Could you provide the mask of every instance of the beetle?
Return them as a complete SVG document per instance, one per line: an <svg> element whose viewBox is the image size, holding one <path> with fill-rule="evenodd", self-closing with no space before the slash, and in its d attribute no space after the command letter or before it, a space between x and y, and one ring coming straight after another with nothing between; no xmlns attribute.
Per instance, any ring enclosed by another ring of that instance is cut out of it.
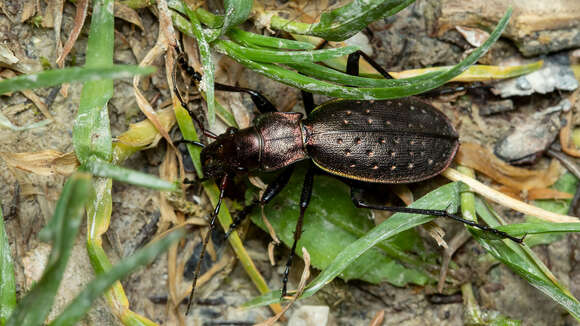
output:
<svg viewBox="0 0 580 326"><path fill-rule="evenodd" d="M271 201L287 184L292 174L294 163L305 160L311 160L305 177L300 200L300 213L295 230L293 244L283 275L282 298L286 295L289 271L296 247L301 234L304 216L310 200L315 170L320 170L343 179L363 183L394 184L419 182L437 176L450 165L459 147L459 137L451 122L441 111L416 97L386 100L332 100L315 107L312 94L302 91L306 116L296 112L278 112L272 103L259 93L250 89L216 83L215 90L248 93L260 112L252 126L244 129L228 128L225 133L217 136L208 131L197 121L204 134L216 140L207 145L197 142L190 142L202 148L200 157L205 178L220 180L220 195L210 219L210 233L215 227L215 223L228 182L236 174L259 172L283 171L267 187L260 199L243 209L235 218L226 233L226 237L234 230L256 205L264 205ZM357 207L451 218L503 238L508 238L518 243L523 241L504 232L462 218L445 210L432 210L372 205L356 197L356 189L351 187L351 198ZM349 55L347 63L347 73L358 76L358 62L361 55L386 78L393 78L364 52L357 51ZM193 281L193 286L187 310L191 307L195 287L209 237L206 235ZM201 81L201 75L188 65L181 54L178 60L180 67L197 82ZM178 95L183 107L188 107Z"/></svg>

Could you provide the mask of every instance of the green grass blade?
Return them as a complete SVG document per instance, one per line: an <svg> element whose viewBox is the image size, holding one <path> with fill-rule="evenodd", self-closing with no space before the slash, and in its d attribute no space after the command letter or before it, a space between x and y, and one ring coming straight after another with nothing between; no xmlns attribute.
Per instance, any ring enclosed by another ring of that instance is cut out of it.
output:
<svg viewBox="0 0 580 326"><path fill-rule="evenodd" d="M244 47L230 41L222 40L217 40L214 44L223 48L229 48L241 54L248 59L256 62L279 63L306 63L319 62L347 55L358 50L359 48L355 46L348 46L344 47L319 50L297 51L281 51Z"/></svg>
<svg viewBox="0 0 580 326"><path fill-rule="evenodd" d="M208 112L207 115L208 124L212 127L215 123L215 98L214 91L215 69L208 40L202 30L201 24L198 19L196 14L186 5L184 3L184 8L190 21L194 37L197 41L199 51L203 68L203 75L199 87L205 94Z"/></svg>
<svg viewBox="0 0 580 326"><path fill-rule="evenodd" d="M357 240L347 247L333 259L332 263L315 279L309 284L301 297L305 298L313 295L319 290L339 275L359 257L364 253L379 243L396 235L404 231L432 220L434 218L424 215L396 213L387 220L374 228L364 236ZM410 207L417 208L446 210L444 209L456 210L459 202L459 186L456 182L441 187L431 192L413 203ZM280 291L273 291L257 298L245 304L244 307L249 308L269 304L280 301Z"/></svg>
<svg viewBox="0 0 580 326"><path fill-rule="evenodd" d="M199 20L204 24L210 28L217 29L221 28L224 24L224 20L225 20L224 16L216 15L213 14L206 10L202 8L198 8L194 11L198 16ZM170 3L174 1L175 0L170 0L169 2L169 6L171 7Z"/></svg>
<svg viewBox="0 0 580 326"><path fill-rule="evenodd" d="M112 139L107 104L113 93L113 80L104 80L90 81L85 83L82 90L78 112L73 129L73 143L78 160L82 163L86 162L92 154L106 161L112 161ZM114 15L110 12L114 2L110 0L93 1L93 9L86 54L86 67L91 68L109 66L113 64L114 38Z"/></svg>
<svg viewBox="0 0 580 326"><path fill-rule="evenodd" d="M247 47L260 47L295 50L312 50L316 47L310 43L267 36L262 35L245 31L239 28L233 28L227 33L228 37L234 41Z"/></svg>
<svg viewBox="0 0 580 326"><path fill-rule="evenodd" d="M105 274L98 275L95 279L88 284L83 290L50 325L55 326L75 325L88 312L95 300L99 298L104 292L112 286L114 282L124 278L140 267L151 263L155 257L169 249L170 246L182 238L186 233L182 230L178 230L138 251L133 255L124 259Z"/></svg>
<svg viewBox="0 0 580 326"><path fill-rule="evenodd" d="M47 265L40 280L36 284L21 301L6 324L8 326L35 326L43 324L50 310L60 283L81 222L85 202L88 197L91 186L91 175L78 173L72 176L66 182L56 207L54 215L44 231L44 235L50 237L52 241L52 248Z"/></svg>
<svg viewBox="0 0 580 326"><path fill-rule="evenodd" d="M511 235L518 236L522 236L530 234L562 233L576 232L580 232L580 223L562 223L540 222L527 222L529 223L524 223L505 225L499 226L498 229L507 232Z"/></svg>
<svg viewBox="0 0 580 326"><path fill-rule="evenodd" d="M141 67L130 65L112 65L110 64L99 67L74 67L50 70L38 73L18 76L13 78L7 79L0 81L0 94L5 94L11 92L30 89L55 86L63 83L82 82L101 79L112 79L127 78L141 74L150 74L155 71L155 67Z"/></svg>
<svg viewBox="0 0 580 326"><path fill-rule="evenodd" d="M82 167L82 169L96 176L110 178L119 181L131 184L145 187L157 190L174 191L178 190L177 184L163 180L155 176L141 172L124 168L102 160L94 156L93 155Z"/></svg>
<svg viewBox="0 0 580 326"><path fill-rule="evenodd" d="M304 76L296 72L288 70L276 65L267 63L258 63L245 56L245 54L233 47L228 43L222 43L216 44L216 49L229 56L249 68L270 78L300 89L311 92L344 99L358 99L362 100L381 99L391 99L409 96L425 92L438 87L460 74L479 59L491 46L500 36L502 32L506 27L512 12L511 7L506 13L484 44L471 53L467 58L457 65L449 69L438 74L431 75L431 78L410 83L409 85L380 88L358 88L342 86Z"/></svg>
<svg viewBox="0 0 580 326"><path fill-rule="evenodd" d="M250 15L253 3L253 0L224 0L224 7L225 15L215 15L202 8L198 8L192 12L196 17L195 19L210 28L208 29L204 29L204 33L207 33L207 41L211 43L220 36L225 34L231 29L247 20ZM191 18L191 13L189 13L183 0L168 0L168 7L173 9L182 14L184 14Z"/></svg>
<svg viewBox="0 0 580 326"><path fill-rule="evenodd" d="M12 313L16 306L16 291L14 275L14 267L8 240L4 225L4 218L0 206L0 325L4 325L5 323Z"/></svg>
<svg viewBox="0 0 580 326"><path fill-rule="evenodd" d="M499 240L488 240L486 233L468 226L468 229L474 236L477 241L494 257L530 283L534 287L550 297L569 311L571 315L578 319L580 318L580 303L570 292L565 286L561 284L551 272L527 245L521 245L507 239ZM476 222L476 214L488 225L495 228L503 229L509 226L501 226L502 221L500 217L488 207L482 199L477 197L471 192L466 189L461 193L462 201L462 209L463 217ZM473 176L473 170L465 167L458 167L461 172ZM543 231L539 228L535 228L536 231Z"/></svg>
<svg viewBox="0 0 580 326"><path fill-rule="evenodd" d="M309 24L292 21L274 15L271 20L271 28L282 30L291 33L313 35L331 41L342 41L354 35L365 28L372 22L382 18L390 16L398 12L414 2L414 0L371 0L367 1L353 1L341 7L322 14L319 22L314 24Z"/></svg>
<svg viewBox="0 0 580 326"><path fill-rule="evenodd" d="M221 118L222 120L227 126L234 127L238 128L238 125L233 114L228 110L221 105L216 98L215 104L217 116Z"/></svg>
<svg viewBox="0 0 580 326"><path fill-rule="evenodd" d="M220 31L220 35L224 35L227 31L233 27L235 27L247 20L250 15L253 3L253 0L224 0L224 8L225 12L223 25Z"/></svg>
<svg viewBox="0 0 580 326"><path fill-rule="evenodd" d="M477 241L494 257L523 278L531 285L554 300L569 312L575 319L580 320L580 303L564 285L560 283L542 262L528 246L516 244L507 240L497 241L484 239L476 237ZM478 197L475 203L477 213L488 225L499 228L499 223L496 217L484 202Z"/></svg>
<svg viewBox="0 0 580 326"><path fill-rule="evenodd" d="M219 34L219 30L224 24L224 16L215 15L202 8L198 8L194 11L197 16L198 20L211 29L217 29ZM183 0L168 0L167 3L168 7L186 16L185 8ZM172 13L173 19L175 19L175 13Z"/></svg>
<svg viewBox="0 0 580 326"><path fill-rule="evenodd" d="M324 76L325 80L337 83L343 85L348 85L358 87L369 87L382 88L402 86L407 86L415 82L432 78L442 73L441 71L432 72L409 78L397 79L371 78L349 75L345 73L319 64L311 63L298 64L290 63L288 66L305 75L315 77L320 76Z"/></svg>
<svg viewBox="0 0 580 326"><path fill-rule="evenodd" d="M10 129L14 131L21 131L31 129L39 128L47 125L53 122L52 120L48 119L42 120L38 122L30 123L23 126L17 126L12 123L7 117L0 112L0 127L2 128L6 128Z"/></svg>
<svg viewBox="0 0 580 326"><path fill-rule="evenodd" d="M330 81L343 85L348 85L358 87L388 87L409 85L415 82L432 78L452 67L440 67L421 69L426 72L416 76L396 79L385 79L380 75L374 75L374 77L365 77L349 75L341 71L333 69L319 64L308 63L306 64L285 64L301 73L311 77L324 76L324 79ZM541 67L543 61L539 61L531 64L509 67L474 65L471 66L454 80L461 79L460 81L476 81L495 80L514 77L533 72Z"/></svg>
<svg viewBox="0 0 580 326"><path fill-rule="evenodd" d="M174 111L179 128L182 134L184 140L194 141L198 141L197 132L194 125L193 120L186 109L180 105L178 106L174 106ZM188 151L192 159L193 164L197 174L200 178L203 178L203 172L201 163L199 157L200 157L201 149L199 146L195 146L190 144L187 144Z"/></svg>
<svg viewBox="0 0 580 326"><path fill-rule="evenodd" d="M563 214L568 214L572 200L573 199L545 199L541 200L534 200L533 205L551 212ZM567 172L561 176L550 188L554 189L574 195L578 187L579 180L574 175L569 172ZM549 244L563 239L565 235L558 232L550 232L548 233L531 235L526 237L526 244L531 247L542 244ZM527 215L525 217L526 222L533 223L544 223L546 222L535 216Z"/></svg>

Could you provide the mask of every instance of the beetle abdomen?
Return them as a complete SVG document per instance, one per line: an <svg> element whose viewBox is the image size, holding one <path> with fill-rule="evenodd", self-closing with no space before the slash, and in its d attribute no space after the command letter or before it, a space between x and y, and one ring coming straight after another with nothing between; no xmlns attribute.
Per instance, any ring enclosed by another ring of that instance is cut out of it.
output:
<svg viewBox="0 0 580 326"><path fill-rule="evenodd" d="M445 115L435 108L415 98L406 98L397 100L365 101L338 100L325 103L312 112L304 122L306 133L306 151L318 167L331 173L348 178L369 182L384 183L407 183L425 180L438 174L448 167L459 146L457 133Z"/></svg>

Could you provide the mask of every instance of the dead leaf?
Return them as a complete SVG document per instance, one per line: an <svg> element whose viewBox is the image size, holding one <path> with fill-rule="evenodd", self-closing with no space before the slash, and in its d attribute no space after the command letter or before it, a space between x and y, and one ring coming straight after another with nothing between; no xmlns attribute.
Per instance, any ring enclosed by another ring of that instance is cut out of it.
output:
<svg viewBox="0 0 580 326"><path fill-rule="evenodd" d="M114 15L116 17L126 21L137 26L143 31L145 30L142 22L140 17L136 11L120 2L115 2Z"/></svg>
<svg viewBox="0 0 580 326"><path fill-rule="evenodd" d="M445 232L442 228L433 221L424 224L423 227L429 234L437 243L440 246L446 249L448 246L445 240L444 241Z"/></svg>
<svg viewBox="0 0 580 326"><path fill-rule="evenodd" d="M469 27L463 26L456 26L455 28L465 39L469 44L475 47L481 46L489 37L489 33L483 30L476 28Z"/></svg>
<svg viewBox="0 0 580 326"><path fill-rule="evenodd" d="M39 110L46 118L54 121L55 120L51 113L50 112L47 106L42 100L42 99L35 94L32 90L22 90L23 95L26 97L35 104L35 105Z"/></svg>
<svg viewBox="0 0 580 326"><path fill-rule="evenodd" d="M369 325L370 326L381 326L384 320L385 311L383 310L379 310L375 315L371 321Z"/></svg>
<svg viewBox="0 0 580 326"><path fill-rule="evenodd" d="M492 188L506 195L515 199L520 200L522 199L522 195L525 192L522 192L518 190L505 185L493 185ZM523 196L523 197L527 197L525 196Z"/></svg>
<svg viewBox="0 0 580 326"><path fill-rule="evenodd" d="M19 62L20 60L19 58L15 56L12 50L5 44L0 44L0 63L9 67ZM11 75L7 76L7 78L11 78L15 75L14 73L10 71ZM8 72L3 72L2 75L3 77Z"/></svg>
<svg viewBox="0 0 580 326"><path fill-rule="evenodd" d="M150 120L144 120L134 124L130 124L129 129L119 136L114 144L114 157L116 162L121 162L135 152L143 148L156 146L161 138L161 136L155 126L151 122ZM172 108L168 108L157 113L157 118L161 126L166 130L170 130L176 121Z"/></svg>
<svg viewBox="0 0 580 326"><path fill-rule="evenodd" d="M21 10L20 21L21 23L25 22L36 15L37 11L36 1L23 1Z"/></svg>
<svg viewBox="0 0 580 326"><path fill-rule="evenodd" d="M561 128L559 137L562 149L566 154L576 157L580 157L580 150L576 148L574 144L570 141L571 137L573 122L572 124L573 118L572 113L576 105L577 96L580 90L580 88L572 93L569 99L572 105L572 107L568 112L566 116L566 125L562 128Z"/></svg>
<svg viewBox="0 0 580 326"><path fill-rule="evenodd" d="M64 65L64 60L71 50L76 42L84 24L88 11L88 0L78 0L76 3L76 12L73 27L59 57L56 61L57 65L62 68Z"/></svg>
<svg viewBox="0 0 580 326"><path fill-rule="evenodd" d="M456 161L460 164L474 169L486 175L495 181L521 191L528 190L534 188L546 188L554 184L560 175L560 163L556 160L552 160L548 169L542 170L531 170L512 166L497 158L492 152L478 144L471 143L462 144L456 157Z"/></svg>
<svg viewBox="0 0 580 326"><path fill-rule="evenodd" d="M49 29L54 27L55 8L57 8L60 0L47 0L46 2L46 6L44 12L43 11L42 16L41 27Z"/></svg>
<svg viewBox="0 0 580 326"><path fill-rule="evenodd" d="M74 153L72 152L64 154L54 150L44 150L39 152L26 152L18 153L0 152L0 156L4 159L9 166L40 175L45 176L50 176L56 174L67 176L73 173L79 165L79 163Z"/></svg>
<svg viewBox="0 0 580 326"><path fill-rule="evenodd" d="M184 220L178 221L175 211L167 197L168 193L160 192L160 218L159 225L161 226L160 231L164 231L172 224L180 224ZM178 178L176 159L173 148L168 147L164 158L159 168L160 178L167 181L172 182Z"/></svg>
<svg viewBox="0 0 580 326"><path fill-rule="evenodd" d="M545 199L572 199L573 195L569 193L559 191L555 189L545 188L533 188L528 191L527 198L528 200Z"/></svg>
<svg viewBox="0 0 580 326"><path fill-rule="evenodd" d="M396 184L389 187L392 192L405 203L406 207L407 206L414 202L414 198L413 194L407 185L401 184Z"/></svg>

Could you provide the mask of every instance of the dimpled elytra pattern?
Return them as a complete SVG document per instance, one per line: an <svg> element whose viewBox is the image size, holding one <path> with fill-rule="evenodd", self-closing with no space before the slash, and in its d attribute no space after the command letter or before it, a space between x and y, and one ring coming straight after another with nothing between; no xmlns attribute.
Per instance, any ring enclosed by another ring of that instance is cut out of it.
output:
<svg viewBox="0 0 580 326"><path fill-rule="evenodd" d="M328 172L348 178L364 181L382 183L410 183L427 179L440 173L449 166L459 146L458 136L450 122L444 114L435 108L415 98L403 98L405 99L374 101L347 101L343 100L328 102L319 107L303 122L306 135L306 151L316 165Z"/></svg>

